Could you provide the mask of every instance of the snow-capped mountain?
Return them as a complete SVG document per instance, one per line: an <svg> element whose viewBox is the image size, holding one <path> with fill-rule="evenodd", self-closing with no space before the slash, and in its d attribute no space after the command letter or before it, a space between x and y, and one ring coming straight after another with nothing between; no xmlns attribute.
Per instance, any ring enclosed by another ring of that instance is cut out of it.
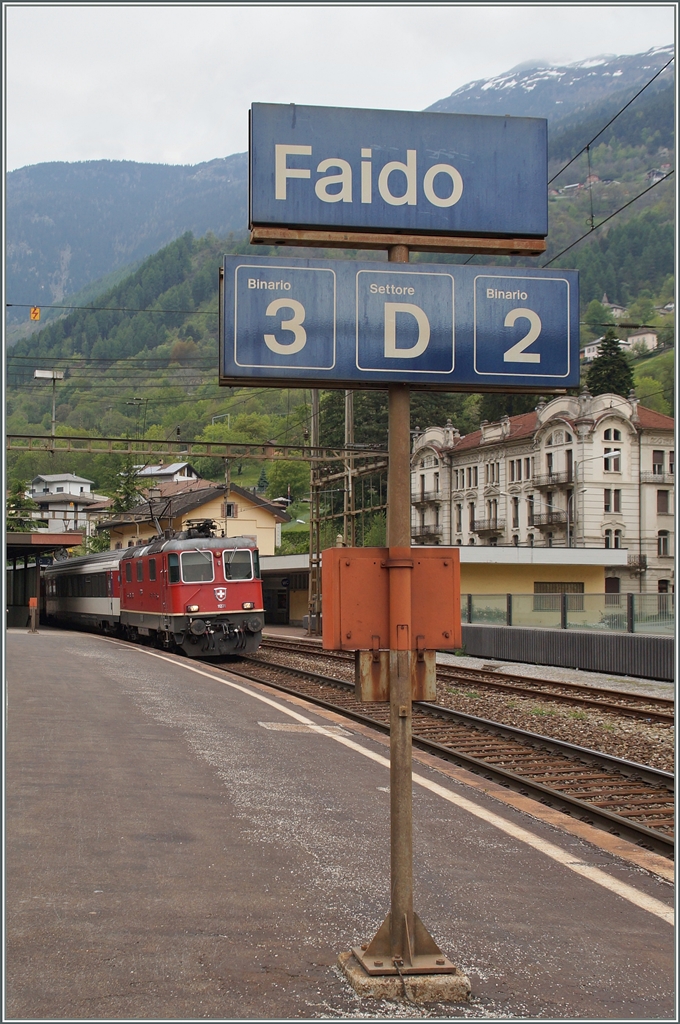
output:
<svg viewBox="0 0 680 1024"><path fill-rule="evenodd" d="M496 77L470 82L427 108L431 112L470 113L544 117L554 120L608 98L616 93L632 92L647 82L674 54L674 46L655 47L643 54L618 56L606 54L563 66L556 66L539 60L526 62ZM661 88L673 81L674 68L673 63L659 77L651 88ZM578 8L573 15L579 17Z"/></svg>

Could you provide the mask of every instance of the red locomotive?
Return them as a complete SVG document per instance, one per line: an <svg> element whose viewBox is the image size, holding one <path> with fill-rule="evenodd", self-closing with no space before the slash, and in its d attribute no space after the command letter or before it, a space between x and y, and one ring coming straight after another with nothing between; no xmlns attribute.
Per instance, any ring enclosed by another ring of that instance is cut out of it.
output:
<svg viewBox="0 0 680 1024"><path fill-rule="evenodd" d="M252 653L260 646L264 615L258 548L251 537L217 538L199 527L167 538L160 537L142 546L106 552L59 562L44 570L47 619L115 633L131 639L148 638L167 648L180 649L193 658Z"/></svg>

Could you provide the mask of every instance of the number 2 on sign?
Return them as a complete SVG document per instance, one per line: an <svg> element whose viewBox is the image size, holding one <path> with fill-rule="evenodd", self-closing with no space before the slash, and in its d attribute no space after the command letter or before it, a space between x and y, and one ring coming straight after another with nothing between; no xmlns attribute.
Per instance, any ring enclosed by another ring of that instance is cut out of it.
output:
<svg viewBox="0 0 680 1024"><path fill-rule="evenodd" d="M541 358L539 353L527 353L526 349L539 337L542 327L541 319L535 311L525 308L517 308L512 310L506 315L504 323L506 327L513 327L518 318L526 318L530 324L530 329L526 335L504 353L504 362L525 363L540 363Z"/></svg>
<svg viewBox="0 0 680 1024"><path fill-rule="evenodd" d="M306 310L300 301L290 298L280 298L271 302L266 308L265 315L274 316L283 308L291 309L294 316L290 319L281 321L280 329L293 332L293 340L286 344L279 342L274 334L264 334L264 339L267 346L274 353L284 355L292 355L298 353L304 348L307 339L306 330L302 325L304 321Z"/></svg>

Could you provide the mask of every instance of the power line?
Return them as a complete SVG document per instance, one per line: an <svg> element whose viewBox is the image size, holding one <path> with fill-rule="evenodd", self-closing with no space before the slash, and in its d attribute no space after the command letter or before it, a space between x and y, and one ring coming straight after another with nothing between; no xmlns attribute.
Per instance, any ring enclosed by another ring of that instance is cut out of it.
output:
<svg viewBox="0 0 680 1024"><path fill-rule="evenodd" d="M77 310L100 311L138 312L155 313L179 313L192 315L197 314L218 315L219 311L211 310L160 309L150 308L116 307L98 307L71 305L63 305L45 304L40 302L32 303L14 303L8 302L5 307L52 309L64 309Z"/></svg>
<svg viewBox="0 0 680 1024"><path fill-rule="evenodd" d="M641 94L650 85L656 80L659 76L674 60L674 55L611 119L577 154L573 157L549 180L548 186L558 177L581 155L588 150L592 144Z"/></svg>
<svg viewBox="0 0 680 1024"><path fill-rule="evenodd" d="M597 230L610 220L647 193L674 174L673 169L662 178L655 182L636 196L586 232L555 256L542 265L541 269L547 267L557 259L568 251L590 234Z"/></svg>

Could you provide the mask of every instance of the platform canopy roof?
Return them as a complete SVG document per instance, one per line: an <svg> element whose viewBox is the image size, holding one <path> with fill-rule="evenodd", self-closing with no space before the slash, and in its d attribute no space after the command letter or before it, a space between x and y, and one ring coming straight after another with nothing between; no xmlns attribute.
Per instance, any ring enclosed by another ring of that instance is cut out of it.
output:
<svg viewBox="0 0 680 1024"><path fill-rule="evenodd" d="M48 532L35 531L31 532L6 532L6 549L8 561L15 558L38 557L46 554L50 554L59 549L75 547L82 544L84 537L82 533L74 531L62 532Z"/></svg>

